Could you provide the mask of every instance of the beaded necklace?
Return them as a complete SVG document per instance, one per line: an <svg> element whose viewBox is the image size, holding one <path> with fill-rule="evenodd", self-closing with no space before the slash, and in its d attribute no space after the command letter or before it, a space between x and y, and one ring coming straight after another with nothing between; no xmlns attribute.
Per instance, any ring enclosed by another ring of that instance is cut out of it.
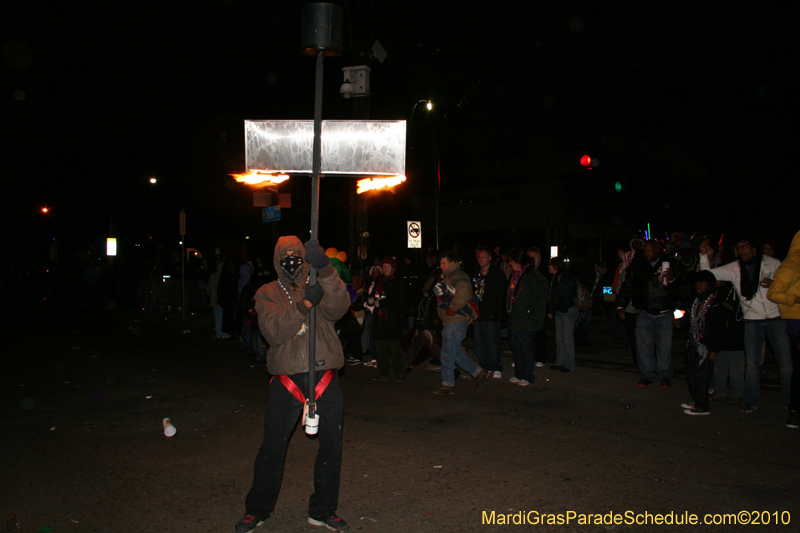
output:
<svg viewBox="0 0 800 533"><path fill-rule="evenodd" d="M290 305L293 305L293 299L290 293L284 285L280 279L278 281L280 287L282 288L290 302ZM308 276L306 280L306 284L310 280L310 276Z"/></svg>
<svg viewBox="0 0 800 533"><path fill-rule="evenodd" d="M290 302L290 305L293 305L293 299L290 293L284 285L280 279L278 281L280 287L282 288ZM300 330L295 334L298 336L302 336L306 334L308 328L304 322L301 326ZM308 283L310 276L306 278L306 283Z"/></svg>
<svg viewBox="0 0 800 533"><path fill-rule="evenodd" d="M690 332L691 340L696 343L700 341L704 334L706 325L706 316L711 304L715 299L715 294L712 294L704 300L701 301L700 298L696 298L692 306Z"/></svg>

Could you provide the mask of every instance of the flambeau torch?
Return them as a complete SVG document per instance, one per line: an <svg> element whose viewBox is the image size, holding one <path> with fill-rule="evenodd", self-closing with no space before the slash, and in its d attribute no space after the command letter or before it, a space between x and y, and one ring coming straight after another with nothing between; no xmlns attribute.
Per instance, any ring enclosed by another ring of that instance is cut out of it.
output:
<svg viewBox="0 0 800 533"><path fill-rule="evenodd" d="M318 240L318 223L321 159L322 101L323 77L324 72L323 63L325 56L339 56L343 50L342 31L342 7L329 3L311 3L304 6L302 10L302 25L301 30L303 53L316 57L315 100L314 113L314 130L312 158L312 187L310 236L313 241ZM316 307L310 309L309 326L309 378L307 396L308 406L305 423L306 434L317 434L319 418L315 411L315 373ZM316 269L311 266L309 284L316 285Z"/></svg>

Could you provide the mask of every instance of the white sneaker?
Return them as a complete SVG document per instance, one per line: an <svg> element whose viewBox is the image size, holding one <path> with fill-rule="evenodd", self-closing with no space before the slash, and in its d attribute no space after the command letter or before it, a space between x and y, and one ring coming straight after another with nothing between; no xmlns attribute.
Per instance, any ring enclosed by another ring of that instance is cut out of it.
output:
<svg viewBox="0 0 800 533"><path fill-rule="evenodd" d="M693 402L686 402L688 403L683 403L681 404L681 408L688 409L694 409L695 403Z"/></svg>
<svg viewBox="0 0 800 533"><path fill-rule="evenodd" d="M530 384L531 383L526 380L520 380L516 383L520 386L529 386Z"/></svg>
<svg viewBox="0 0 800 533"><path fill-rule="evenodd" d="M493 379L502 379L503 375L502 376L502 372L498 371L494 371L492 375Z"/></svg>
<svg viewBox="0 0 800 533"><path fill-rule="evenodd" d="M534 367L541 368L547 365L544 364L546 363L541 362L536 362Z"/></svg>
<svg viewBox="0 0 800 533"><path fill-rule="evenodd" d="M512 376L509 380L510 383L517 383L521 381L522 380L520 380L514 376Z"/></svg>

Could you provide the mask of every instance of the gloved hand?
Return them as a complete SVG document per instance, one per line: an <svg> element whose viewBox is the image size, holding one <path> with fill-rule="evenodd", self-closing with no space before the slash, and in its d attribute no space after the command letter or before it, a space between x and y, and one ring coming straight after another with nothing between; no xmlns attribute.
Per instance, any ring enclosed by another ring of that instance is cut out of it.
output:
<svg viewBox="0 0 800 533"><path fill-rule="evenodd" d="M324 249L320 245L318 239L312 239L307 242L305 246L305 259L311 266L317 270L323 269L330 264L330 260L325 253Z"/></svg>
<svg viewBox="0 0 800 533"><path fill-rule="evenodd" d="M322 298L323 298L324 292L320 284L318 283L314 285L307 285L305 289L305 294L304 299L306 300L314 306L318 305Z"/></svg>

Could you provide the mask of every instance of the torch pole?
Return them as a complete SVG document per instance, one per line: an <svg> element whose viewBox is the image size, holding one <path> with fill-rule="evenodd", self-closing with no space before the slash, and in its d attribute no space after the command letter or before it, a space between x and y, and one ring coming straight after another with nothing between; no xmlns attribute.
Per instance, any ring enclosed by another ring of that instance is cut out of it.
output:
<svg viewBox="0 0 800 533"><path fill-rule="evenodd" d="M316 60L316 77L315 94L312 178L311 218L310 239L318 239L318 223L321 161L321 140L323 76L324 72L323 65L324 53L318 52ZM316 322L316 308L312 307L310 311L309 324L309 379L307 399L309 404L308 413L309 418L313 419L315 415L315 344ZM316 285L316 269L311 266L309 284Z"/></svg>

